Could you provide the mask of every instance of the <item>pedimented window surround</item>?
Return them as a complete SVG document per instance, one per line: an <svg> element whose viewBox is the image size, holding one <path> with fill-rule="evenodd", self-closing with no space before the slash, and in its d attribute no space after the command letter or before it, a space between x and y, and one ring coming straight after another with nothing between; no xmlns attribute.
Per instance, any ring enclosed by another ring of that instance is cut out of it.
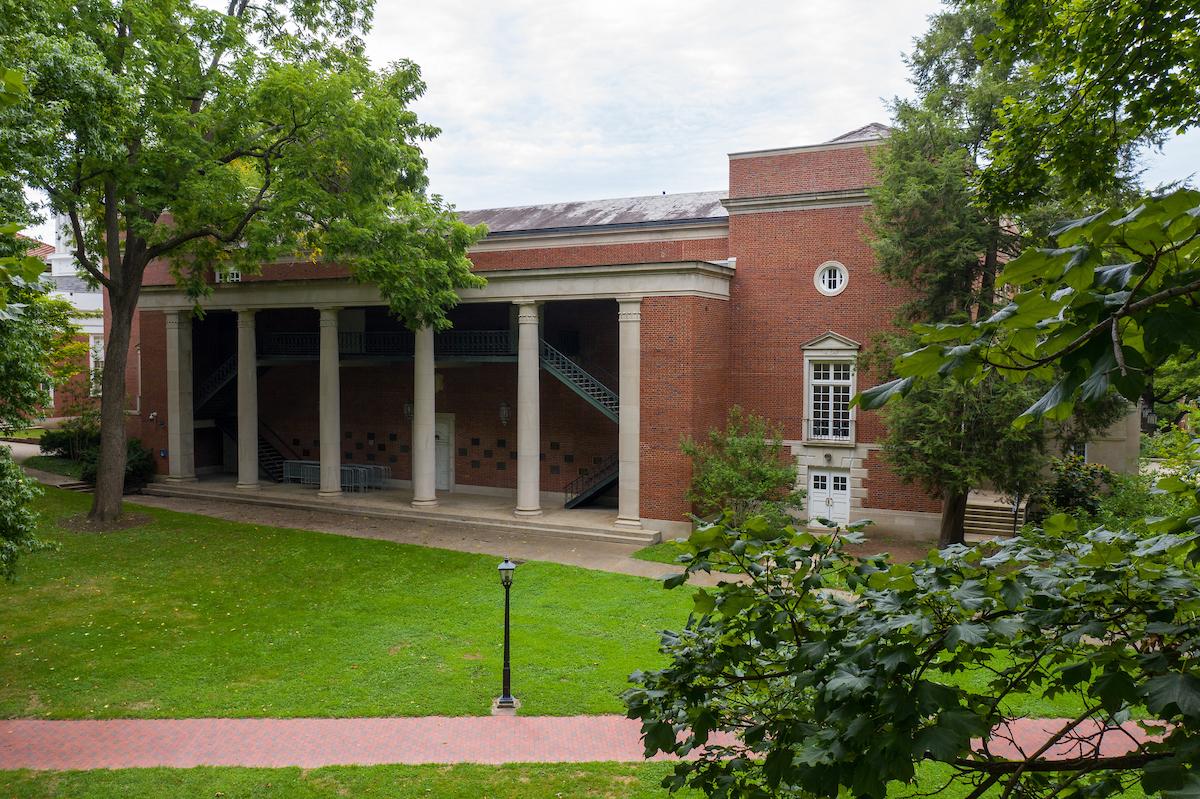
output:
<svg viewBox="0 0 1200 799"><path fill-rule="evenodd" d="M861 344L831 331L804 343L804 423L803 440L810 444L831 447L853 447L856 440L855 434L856 408L847 407L856 390L856 361Z"/></svg>

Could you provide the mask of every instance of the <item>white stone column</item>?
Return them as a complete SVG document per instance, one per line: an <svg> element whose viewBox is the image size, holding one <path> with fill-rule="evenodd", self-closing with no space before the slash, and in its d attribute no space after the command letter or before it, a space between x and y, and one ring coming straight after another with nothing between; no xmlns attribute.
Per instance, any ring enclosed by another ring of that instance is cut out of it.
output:
<svg viewBox="0 0 1200 799"><path fill-rule="evenodd" d="M436 493L435 406L435 376L434 333L432 327L427 326L415 331L414 360L414 389L412 429L412 481L413 493L412 506L417 507L432 507L438 504Z"/></svg>
<svg viewBox="0 0 1200 799"><path fill-rule="evenodd" d="M244 490L259 490L258 431L257 353L254 310L238 310L237 316L237 422L238 478L236 488Z"/></svg>
<svg viewBox="0 0 1200 799"><path fill-rule="evenodd" d="M541 516L540 497L540 345L538 304L533 302L522 302L518 304L518 385L517 408L517 503L514 513L519 516Z"/></svg>
<svg viewBox="0 0 1200 799"><path fill-rule="evenodd" d="M338 334L338 308L320 308L319 426L320 456L320 496L337 496L341 494L341 450L339 349Z"/></svg>
<svg viewBox="0 0 1200 799"><path fill-rule="evenodd" d="M195 481L193 383L192 323L189 311L167 311L166 316L167 401L168 433L168 479L176 481Z"/></svg>
<svg viewBox="0 0 1200 799"><path fill-rule="evenodd" d="M618 299L619 355L619 371L618 516L616 524L624 526L641 527L640 514L640 371L641 349L640 343L641 298Z"/></svg>

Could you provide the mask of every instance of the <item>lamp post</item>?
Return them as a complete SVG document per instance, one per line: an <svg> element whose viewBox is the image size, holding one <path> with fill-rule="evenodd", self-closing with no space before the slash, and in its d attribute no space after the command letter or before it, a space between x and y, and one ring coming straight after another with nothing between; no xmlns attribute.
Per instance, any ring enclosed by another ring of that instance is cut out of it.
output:
<svg viewBox="0 0 1200 799"><path fill-rule="evenodd" d="M514 711L517 706L517 701L511 692L510 639L510 591L516 567L516 563L505 557L504 561L499 564L498 569L502 585L505 593L504 614L503 659L502 678L502 695L496 700L495 707L497 711Z"/></svg>

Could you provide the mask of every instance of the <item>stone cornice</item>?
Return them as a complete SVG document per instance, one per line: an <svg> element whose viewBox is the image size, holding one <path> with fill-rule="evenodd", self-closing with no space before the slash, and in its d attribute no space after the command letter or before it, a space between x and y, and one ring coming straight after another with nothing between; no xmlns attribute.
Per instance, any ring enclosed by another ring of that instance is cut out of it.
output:
<svg viewBox="0 0 1200 799"><path fill-rule="evenodd" d="M865 188L848 190L726 199L721 201L731 215L754 213L848 207L869 205L871 201Z"/></svg>
<svg viewBox="0 0 1200 799"><path fill-rule="evenodd" d="M502 232L493 233L470 248L469 253L480 253L566 247L649 243L726 238L728 234L728 222L725 218L683 224L661 225L646 224L625 226L613 225L545 230Z"/></svg>
<svg viewBox="0 0 1200 799"><path fill-rule="evenodd" d="M484 287L461 290L462 302L534 302L587 299L619 299L634 296L694 296L725 300L729 298L729 285L735 270L729 265L704 261L675 262L491 271L482 274L489 280ZM282 308L354 307L386 305L376 286L356 282L347 277L282 281L255 281L216 285L211 295L199 299L198 304L206 310L228 310ZM139 310L188 311L197 304L176 286L145 286L142 291Z"/></svg>

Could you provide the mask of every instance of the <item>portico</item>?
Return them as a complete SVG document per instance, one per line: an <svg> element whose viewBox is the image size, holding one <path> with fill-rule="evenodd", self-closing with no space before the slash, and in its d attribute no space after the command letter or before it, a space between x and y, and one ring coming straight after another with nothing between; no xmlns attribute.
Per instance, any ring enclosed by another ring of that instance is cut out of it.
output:
<svg viewBox="0 0 1200 799"><path fill-rule="evenodd" d="M490 275L487 287L464 291L455 328L439 333L428 327L413 332L380 322L387 312L374 288L339 279L220 284L202 303L207 315L201 326L235 326L236 424L226 440L236 437L236 489L247 494L265 489L269 476L260 455L274 448L299 461L316 453L320 476L317 496L330 500L344 496L343 467L367 459L395 471L389 486L411 490L406 501L419 510L436 508L447 496L446 489L495 495L510 491L512 515L536 518L572 499L571 491L607 475L607 447L611 446L615 481L613 525L641 528L641 308L646 297L727 297L732 267L721 263L694 262L512 271ZM174 480L194 479L197 470L195 413L206 437L219 437L207 427L224 427L207 405L221 367L190 369L194 346L210 346L214 335L194 335L186 298L173 288L146 287L141 310L163 310L167 320L167 448L167 471ZM363 424L364 409L346 408L360 403L363 384L397 398L372 415L379 424ZM309 417L315 411L316 445L297 432L293 416ZM464 473L439 492L445 456ZM384 419L401 413L411 434L386 433L397 425ZM454 441L438 441L443 416L451 417ZM317 361L311 378L295 376L307 362ZM516 362L512 399L507 399L508 375ZM582 314L599 321L583 325L568 321ZM515 424L515 447L508 443L509 424ZM282 413L281 404L311 410ZM204 362L214 364L221 356L209 352ZM611 324L611 334L592 333ZM315 393L316 407L303 395Z"/></svg>

